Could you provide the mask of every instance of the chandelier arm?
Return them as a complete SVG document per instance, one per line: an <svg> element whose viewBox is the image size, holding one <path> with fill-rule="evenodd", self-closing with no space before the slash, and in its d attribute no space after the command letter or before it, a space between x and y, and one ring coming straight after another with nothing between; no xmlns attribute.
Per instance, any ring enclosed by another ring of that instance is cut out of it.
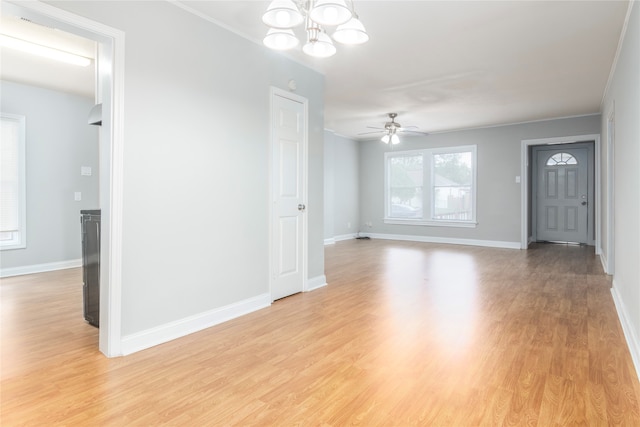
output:
<svg viewBox="0 0 640 427"><path fill-rule="evenodd" d="M305 17L306 18L308 18L311 7L310 6L311 1L309 0L293 0L300 11Z"/></svg>

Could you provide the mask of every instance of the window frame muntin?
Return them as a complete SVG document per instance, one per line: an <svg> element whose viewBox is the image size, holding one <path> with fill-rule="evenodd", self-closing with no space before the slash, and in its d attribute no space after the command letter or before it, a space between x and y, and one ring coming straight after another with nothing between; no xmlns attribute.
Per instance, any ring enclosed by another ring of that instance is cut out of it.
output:
<svg viewBox="0 0 640 427"><path fill-rule="evenodd" d="M558 166L558 167L567 166L574 166L578 165L578 161L576 157L572 155L572 154L565 151L560 151L550 155L547 159L545 163L545 166L553 167ZM554 157L558 155L563 156L561 155L566 154L570 156L570 158L574 160L574 163L568 163L568 161L563 161L565 162L561 163L555 160ZM554 159L555 164L552 165L548 163L553 159Z"/></svg>

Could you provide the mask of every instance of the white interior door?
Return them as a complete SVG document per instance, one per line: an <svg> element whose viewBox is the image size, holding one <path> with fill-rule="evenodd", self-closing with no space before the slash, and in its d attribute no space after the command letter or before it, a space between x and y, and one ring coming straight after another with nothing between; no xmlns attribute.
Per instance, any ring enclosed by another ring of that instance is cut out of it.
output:
<svg viewBox="0 0 640 427"><path fill-rule="evenodd" d="M537 209L536 213L537 221L537 241L554 241L582 243L587 244L589 240L588 224L589 210L589 198L588 175L588 148L572 148L547 149L536 151L537 171Z"/></svg>
<svg viewBox="0 0 640 427"><path fill-rule="evenodd" d="M273 91L272 96L272 203L272 264L271 291L272 301L303 291L306 265L306 165L307 141L306 102L302 99Z"/></svg>

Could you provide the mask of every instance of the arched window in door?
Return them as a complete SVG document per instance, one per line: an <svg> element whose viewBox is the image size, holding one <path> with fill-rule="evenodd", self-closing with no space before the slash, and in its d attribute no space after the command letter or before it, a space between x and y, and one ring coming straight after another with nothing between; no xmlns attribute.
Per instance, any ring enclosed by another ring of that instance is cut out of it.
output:
<svg viewBox="0 0 640 427"><path fill-rule="evenodd" d="M564 152L560 152L562 153L557 153L552 156L547 160L546 165L549 166L556 166L575 165L578 163L575 157L571 154Z"/></svg>

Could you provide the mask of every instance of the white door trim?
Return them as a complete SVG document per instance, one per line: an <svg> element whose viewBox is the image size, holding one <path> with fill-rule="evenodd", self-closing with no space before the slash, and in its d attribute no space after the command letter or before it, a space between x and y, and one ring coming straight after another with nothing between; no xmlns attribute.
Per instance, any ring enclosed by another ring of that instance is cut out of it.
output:
<svg viewBox="0 0 640 427"><path fill-rule="evenodd" d="M308 163L309 157L308 152L308 122L309 118L308 109L308 100L302 96L271 86L269 97L270 108L269 113L270 120L269 141L268 151L269 155L269 161L268 172L269 176L268 195L269 243L269 291L273 302L273 283L275 270L273 248L274 238L273 234L274 210L273 195L274 187L273 176L274 168L272 156L274 146L272 113L274 109L273 101L275 96L279 96L303 104L304 114L303 147L304 151L302 185L306 199L308 200ZM309 291L308 268L308 214L301 215L302 223L302 269L303 281L302 288L303 292ZM306 203L308 212L309 207L308 203Z"/></svg>
<svg viewBox="0 0 640 427"><path fill-rule="evenodd" d="M605 207L607 210L607 248L605 269L607 274L612 275L615 273L615 175L614 171L615 165L615 101L612 106L611 111L607 119L607 206Z"/></svg>
<svg viewBox="0 0 640 427"><path fill-rule="evenodd" d="M531 161L528 154L530 146L539 145L553 145L568 144L577 142L594 141L594 178L595 204L594 208L595 232L595 242L596 254L600 253L601 215L600 211L601 207L601 169L600 160L601 156L600 149L600 134L588 134L582 135L548 138L521 140L521 249L527 249L529 245L529 205L530 185L529 178Z"/></svg>
<svg viewBox="0 0 640 427"><path fill-rule="evenodd" d="M3 8L11 7L22 15L32 16L38 22L49 21L56 27L111 46L111 49L100 49L105 51L98 62L98 73L106 77L111 90L103 93L103 106L110 105L110 109L103 109L103 125L101 129L101 142L109 144L109 158L100 157L100 179L106 186L101 184L100 207L107 221L102 223L101 256L101 284L99 345L100 351L108 357L114 357L122 355L121 347L122 295L122 261L123 152L124 58L125 33L119 30L41 2L17 2L13 4L3 4ZM102 194L105 187L108 194Z"/></svg>

